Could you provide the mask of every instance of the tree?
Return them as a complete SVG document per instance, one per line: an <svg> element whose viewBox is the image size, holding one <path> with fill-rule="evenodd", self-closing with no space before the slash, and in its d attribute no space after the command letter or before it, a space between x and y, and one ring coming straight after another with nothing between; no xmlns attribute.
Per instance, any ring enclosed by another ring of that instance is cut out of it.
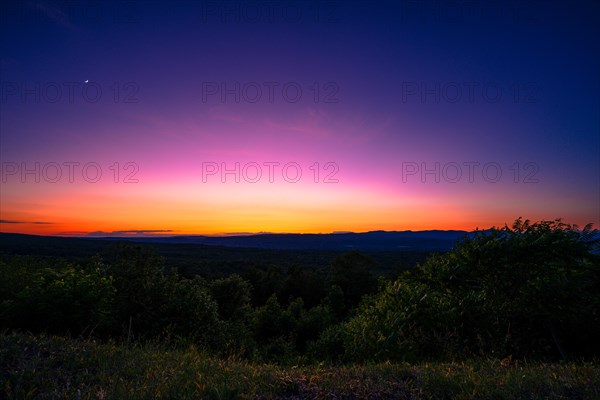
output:
<svg viewBox="0 0 600 400"><path fill-rule="evenodd" d="M330 272L331 284L340 287L344 295L347 307L351 308L357 305L365 294L372 292L376 286L376 281L371 272L373 268L373 261L366 256L356 251L353 251L342 255L336 258L333 263Z"/></svg>
<svg viewBox="0 0 600 400"><path fill-rule="evenodd" d="M224 320L246 320L251 310L250 301L251 303L251 285L237 274L234 274L227 277L215 280L210 283L210 289L212 296L217 301L220 317Z"/></svg>
<svg viewBox="0 0 600 400"><path fill-rule="evenodd" d="M206 282L200 278L189 279L180 277L175 271L166 271L163 264L163 259L154 252L140 246L123 243L118 245L109 258L111 262L106 270L112 275L115 288L115 313L120 324L121 334L129 339L133 336L139 338L154 338L158 337L189 340L204 346L214 346L224 339L219 333L222 327L218 311L218 306L212 297Z"/></svg>
<svg viewBox="0 0 600 400"><path fill-rule="evenodd" d="M443 356L449 353L551 357L565 357L571 354L586 355L600 354L596 338L599 334L600 255L594 253L599 243L598 232L589 225L582 230L559 220L534 223L517 219L513 225L476 232L473 237L465 238L451 252L431 257L414 271L405 274L363 304L357 316L347 324L351 339L347 344L348 350L360 345L383 358L416 358L424 356Z"/></svg>
<svg viewBox="0 0 600 400"><path fill-rule="evenodd" d="M288 269L284 282L277 292L279 298L285 305L295 298L302 298L306 307L311 308L318 305L326 295L325 281L321 275L315 271L297 266L291 266Z"/></svg>
<svg viewBox="0 0 600 400"><path fill-rule="evenodd" d="M44 331L56 333L69 333L74 335L100 333L109 328L113 320L114 289L111 277L105 274L103 264L97 259L93 260L87 268L57 260L47 261L29 257L16 257L8 262L0 261L0 274L2 278L0 289L0 328L25 329L37 332Z"/></svg>

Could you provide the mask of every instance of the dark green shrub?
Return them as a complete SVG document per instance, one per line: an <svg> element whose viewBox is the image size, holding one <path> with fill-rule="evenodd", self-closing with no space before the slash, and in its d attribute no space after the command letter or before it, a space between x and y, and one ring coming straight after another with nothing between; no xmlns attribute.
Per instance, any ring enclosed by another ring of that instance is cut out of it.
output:
<svg viewBox="0 0 600 400"><path fill-rule="evenodd" d="M452 252L431 257L414 271L405 274L363 303L357 315L345 325L350 337L345 343L346 351L352 358L363 360L375 358L410 359L474 354L503 356L566 357L572 355L591 356L600 354L596 338L600 333L599 303L600 283L600 257L591 251L598 245L597 233L588 226L582 230L555 220L532 224L519 218L512 226L481 231L459 243Z"/></svg>

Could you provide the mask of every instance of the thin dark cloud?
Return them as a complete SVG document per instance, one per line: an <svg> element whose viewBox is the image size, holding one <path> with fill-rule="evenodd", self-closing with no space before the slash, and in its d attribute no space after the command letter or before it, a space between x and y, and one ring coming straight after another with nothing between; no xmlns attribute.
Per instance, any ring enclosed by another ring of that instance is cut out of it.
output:
<svg viewBox="0 0 600 400"><path fill-rule="evenodd" d="M57 233L53 235L56 236L87 236L88 234L88 232L82 231L62 231Z"/></svg>
<svg viewBox="0 0 600 400"><path fill-rule="evenodd" d="M119 237L124 236L122 237L139 236L149 236L153 235L173 232L173 230L166 230L158 229L156 230L125 230L105 232L106 231L96 231L87 233L85 236L92 237L99 237L114 236Z"/></svg>
<svg viewBox="0 0 600 400"><path fill-rule="evenodd" d="M4 220L0 220L0 223L13 224L26 224L45 225L50 225L54 224L53 222L37 221L20 221L10 220L6 220L2 219Z"/></svg>

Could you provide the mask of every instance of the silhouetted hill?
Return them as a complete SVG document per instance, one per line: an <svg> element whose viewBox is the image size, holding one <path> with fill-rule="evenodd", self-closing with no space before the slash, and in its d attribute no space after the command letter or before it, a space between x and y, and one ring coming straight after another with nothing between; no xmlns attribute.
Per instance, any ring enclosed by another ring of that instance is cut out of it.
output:
<svg viewBox="0 0 600 400"><path fill-rule="evenodd" d="M199 235L185 236L155 237L145 237L125 238L130 241L152 243L199 244L216 246L286 250L331 250L346 251L350 250L369 251L449 251L456 241L469 233L465 231L453 231L431 230L429 231L375 231L363 233L302 234L262 234L238 236L203 236ZM122 236L118 238L105 237L95 239L110 240L123 240Z"/></svg>
<svg viewBox="0 0 600 400"><path fill-rule="evenodd" d="M266 235L226 237L186 236L151 238L71 238L4 233L0 233L0 258L6 255L27 255L57 257L76 261L88 259L96 254L109 259L116 242L129 241L153 248L159 255L164 257L167 266L176 268L184 275L222 276L232 273L241 273L248 268L260 268L300 266L304 268L327 269L335 258L345 252L353 250L352 241L344 240L344 234L339 238L330 238L336 234L327 235L324 242L321 235ZM360 250L373 260L378 272L384 275L392 276L404 269L413 267L416 263L424 261L431 251L417 251L406 248L397 247L392 250ZM372 245L370 249L381 249L386 246L381 242L377 245ZM298 249L309 244L314 248ZM373 233L374 238L379 233ZM394 241L393 246L399 245Z"/></svg>
<svg viewBox="0 0 600 400"><path fill-rule="evenodd" d="M71 258L86 258L105 251L114 245L109 242L96 242L81 238L32 235L24 234L0 233L0 254L42 255L47 256Z"/></svg>

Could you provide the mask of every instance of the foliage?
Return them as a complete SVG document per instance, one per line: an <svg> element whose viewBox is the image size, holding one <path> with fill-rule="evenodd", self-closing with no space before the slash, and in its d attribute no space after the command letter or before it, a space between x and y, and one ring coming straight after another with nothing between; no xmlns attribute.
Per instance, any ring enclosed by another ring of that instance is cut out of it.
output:
<svg viewBox="0 0 600 400"><path fill-rule="evenodd" d="M285 305L296 298L302 298L305 305L309 308L319 305L327 293L326 280L321 274L313 270L296 266L291 266L287 271L285 278L280 286L277 290L278 297Z"/></svg>
<svg viewBox="0 0 600 400"><path fill-rule="evenodd" d="M512 226L480 231L458 243L453 252L433 255L418 267L401 273L392 281L375 277L373 260L355 251L334 258L328 271L289 263L286 269L279 266L239 268L243 273L212 277L182 276L154 251L138 245L119 243L107 254L78 261L36 256L2 255L0 261L0 329L41 332L135 345L154 341L177 347L192 345L215 356L284 363L396 360L461 359L473 357L507 357L539 359L591 357L600 355L600 295L600 262L598 233L589 226L582 229L556 221L533 223L519 219Z"/></svg>
<svg viewBox="0 0 600 400"><path fill-rule="evenodd" d="M86 331L90 332L96 329L100 331L108 327L112 322L111 309L114 303L114 289L112 285L112 279L103 272L103 265L95 258L87 269L68 263L59 263L51 265L44 261L30 257L15 257L10 264L0 259L0 274L2 278L0 289L0 327L5 328L17 327L37 332L45 331L57 333L70 332L74 334L80 334Z"/></svg>
<svg viewBox="0 0 600 400"><path fill-rule="evenodd" d="M356 359L406 359L413 360L431 357L452 357L479 354L549 357L600 354L597 339L600 335L599 295L600 291L600 257L592 252L598 242L597 233L588 225L582 230L557 220L531 224L518 218L512 227L477 232L474 237L463 240L452 252L431 257L414 271L406 273L375 296L366 299L357 315L346 324L351 337L346 343L347 356Z"/></svg>
<svg viewBox="0 0 600 400"><path fill-rule="evenodd" d="M250 284L244 280L236 273L227 277L214 280L210 284L210 290L213 298L217 302L220 316L223 320L236 320L247 321L251 312L251 298L252 288Z"/></svg>
<svg viewBox="0 0 600 400"><path fill-rule="evenodd" d="M332 285L337 285L343 292L348 309L356 306L364 295L369 293L376 288L376 281L372 273L374 264L372 260L359 252L354 251L342 255L336 258L333 263L330 272Z"/></svg>

